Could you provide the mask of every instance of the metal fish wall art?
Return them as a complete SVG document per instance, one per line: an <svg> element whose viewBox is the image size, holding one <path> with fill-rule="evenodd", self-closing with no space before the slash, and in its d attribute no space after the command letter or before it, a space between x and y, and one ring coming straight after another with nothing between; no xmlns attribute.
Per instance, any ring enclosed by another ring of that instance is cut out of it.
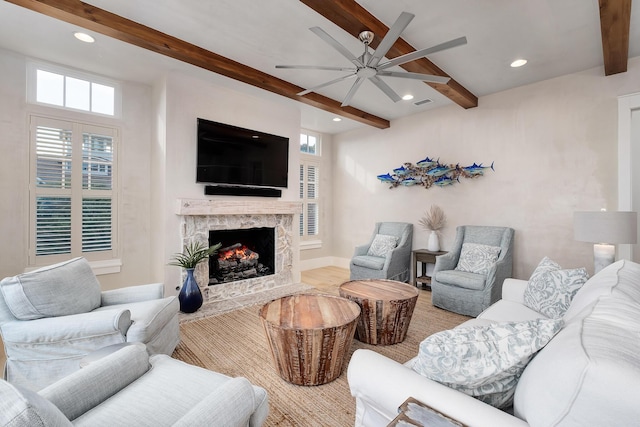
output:
<svg viewBox="0 0 640 427"><path fill-rule="evenodd" d="M495 171L493 161L490 166L485 166L481 163L463 167L458 164L452 164L440 163L439 159L435 160L427 157L425 159L418 161L415 165L411 163L405 163L391 172L376 176L381 182L391 184L389 188L394 188L398 186L421 186L428 188L434 185L441 187L449 186L460 182L460 177L465 178L476 178L484 175L484 172L490 169Z"/></svg>

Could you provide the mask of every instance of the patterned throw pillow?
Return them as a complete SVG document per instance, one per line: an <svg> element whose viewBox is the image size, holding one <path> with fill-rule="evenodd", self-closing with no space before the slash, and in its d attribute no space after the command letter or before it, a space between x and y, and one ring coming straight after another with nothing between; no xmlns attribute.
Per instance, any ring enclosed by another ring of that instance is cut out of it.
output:
<svg viewBox="0 0 640 427"><path fill-rule="evenodd" d="M476 398L498 408L505 408L511 405L517 383L526 366L536 353L545 346L562 327L562 320L538 319L524 322L493 323L489 325L462 327L437 333L427 338L420 344L419 353L412 368L421 375Z"/></svg>
<svg viewBox="0 0 640 427"><path fill-rule="evenodd" d="M589 278L586 269L582 268L564 270L556 263L545 257L534 271L530 278L524 293L524 304L528 307L550 318L562 318L569 307L574 296Z"/></svg>
<svg viewBox="0 0 640 427"><path fill-rule="evenodd" d="M393 249L397 246L397 237L389 235L376 234L368 250L367 255L371 256L382 257L386 257L387 253Z"/></svg>
<svg viewBox="0 0 640 427"><path fill-rule="evenodd" d="M532 274L529 280L534 280L546 272L557 270L561 270L561 266L557 263L549 258L545 256L540 262Z"/></svg>
<svg viewBox="0 0 640 427"><path fill-rule="evenodd" d="M473 243L463 243L459 260L455 270L468 272L486 275L496 262L502 249L499 247Z"/></svg>

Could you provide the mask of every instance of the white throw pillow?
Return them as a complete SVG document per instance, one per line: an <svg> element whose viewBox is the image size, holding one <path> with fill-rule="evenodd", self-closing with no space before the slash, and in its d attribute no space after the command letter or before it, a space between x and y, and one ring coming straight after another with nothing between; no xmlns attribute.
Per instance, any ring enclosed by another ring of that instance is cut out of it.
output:
<svg viewBox="0 0 640 427"><path fill-rule="evenodd" d="M459 260L455 270L468 272L486 275L496 262L501 251L500 247L474 243L463 243Z"/></svg>
<svg viewBox="0 0 640 427"><path fill-rule="evenodd" d="M550 318L562 318L569 307L575 295L578 291L586 282L589 278L587 271L583 268L571 269L562 270L558 264L545 257L534 271L530 278L524 293L524 304L528 307Z"/></svg>
<svg viewBox="0 0 640 427"><path fill-rule="evenodd" d="M420 344L419 353L412 368L421 375L476 398L499 408L505 408L512 404L513 397L517 383L527 364L537 352L545 346L562 327L562 320L538 319L523 322L493 323L489 325L461 327L437 333L427 338Z"/></svg>
<svg viewBox="0 0 640 427"><path fill-rule="evenodd" d="M367 255L371 256L382 257L386 257L387 253L392 250L397 246L397 237L389 235L376 234L368 250Z"/></svg>

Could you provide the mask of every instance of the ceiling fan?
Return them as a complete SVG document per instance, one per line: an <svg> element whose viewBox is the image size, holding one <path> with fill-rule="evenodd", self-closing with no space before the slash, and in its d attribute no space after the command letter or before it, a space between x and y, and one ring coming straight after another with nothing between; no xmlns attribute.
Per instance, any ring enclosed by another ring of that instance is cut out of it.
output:
<svg viewBox="0 0 640 427"><path fill-rule="evenodd" d="M359 39L364 45L364 53L358 58L340 43L319 27L313 27L309 29L352 62L355 67L345 67L302 65L275 65L280 69L307 69L337 71L348 71L348 74L300 92L296 95L301 96L336 83L355 77L356 80L341 103L343 107L348 105L356 92L365 80L369 80L395 102L401 101L400 96L379 77L393 77L414 79L432 83L446 84L451 78L440 76L409 72L390 71L389 68L421 58L430 54L466 44L466 37L457 38L432 47L415 51L392 59L381 64L380 62L394 44L404 30L416 15L404 11L389 30L373 54L369 50L369 46L375 35L369 31L364 31L359 34Z"/></svg>

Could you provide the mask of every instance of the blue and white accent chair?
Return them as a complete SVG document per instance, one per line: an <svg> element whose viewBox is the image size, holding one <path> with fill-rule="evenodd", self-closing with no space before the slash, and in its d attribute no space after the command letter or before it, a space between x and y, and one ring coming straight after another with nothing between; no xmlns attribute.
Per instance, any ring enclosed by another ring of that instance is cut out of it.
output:
<svg viewBox="0 0 640 427"><path fill-rule="evenodd" d="M375 225L370 241L366 244L356 247L350 265L350 280L373 279L384 279L408 282L410 277L413 224L398 222L380 222Z"/></svg>
<svg viewBox="0 0 640 427"><path fill-rule="evenodd" d="M455 241L451 249L447 254L436 257L436 261L431 282L433 305L457 313L475 317L501 297L503 283L504 279L512 276L514 229L506 227L482 226L458 226Z"/></svg>

